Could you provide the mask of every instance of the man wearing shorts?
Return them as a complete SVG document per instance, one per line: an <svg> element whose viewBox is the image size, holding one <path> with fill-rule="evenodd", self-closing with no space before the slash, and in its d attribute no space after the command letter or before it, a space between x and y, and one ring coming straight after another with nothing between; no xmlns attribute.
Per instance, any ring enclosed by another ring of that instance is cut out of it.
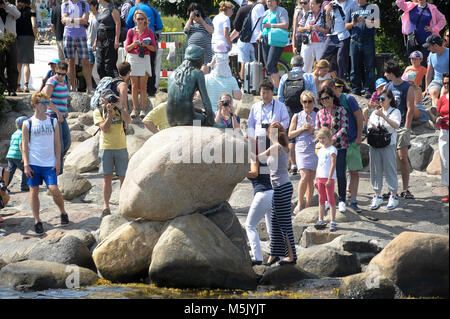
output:
<svg viewBox="0 0 450 319"><path fill-rule="evenodd" d="M400 127L397 131L397 154L400 161L400 167L402 178L403 190L400 196L407 199L415 199L408 189L409 187L410 167L408 155L408 150L410 147L410 131L414 113L414 97L415 95L413 87L407 82L403 81L401 78L403 71L400 67L397 62L393 60L390 60L385 63L384 70L386 79L390 81L385 87L386 90L391 90L396 101L397 107L401 113L401 120ZM383 194L383 198L389 198L390 194Z"/></svg>
<svg viewBox="0 0 450 319"><path fill-rule="evenodd" d="M60 170L61 150L60 133L59 126L56 119L50 118L46 113L49 102L49 98L44 92L39 92L32 95L31 101L34 111L34 115L28 120L23 123L22 131L23 133L22 137L24 168L25 174L28 178L28 184L30 188L30 201L35 223L34 228L35 232L39 235L45 234L39 214L40 205L39 198L39 187L44 180L52 196L55 203L59 207L61 222L61 226L65 226L69 224L69 219L64 207L64 201L57 184L57 176Z"/></svg>
<svg viewBox="0 0 450 319"><path fill-rule="evenodd" d="M345 85L345 82L339 79L328 82L330 86L340 101L342 106L346 109L349 120L349 126L347 132L349 146L347 150L346 159L347 170L350 172L350 181L349 185L350 195L350 207L354 209L357 213L361 213L363 211L358 207L357 200L357 196L359 184L359 172L363 167L360 146L362 142L363 122L363 117L361 109L358 103L354 97L344 92L344 91L348 91ZM346 208L345 202L340 201L339 206L339 211L345 212Z"/></svg>
<svg viewBox="0 0 450 319"><path fill-rule="evenodd" d="M122 106L119 102L119 97L110 89L106 89L102 91L100 98L102 103L101 108L98 108L93 112L94 124L100 127L100 142L99 149L100 167L99 172L104 174L103 193L104 205L102 213L102 217L111 214L109 204L110 199L112 192L112 180L115 175L119 176L121 187L124 180L128 163L128 155L126 141L125 129L131 122L131 118L127 111L126 107Z"/></svg>
<svg viewBox="0 0 450 319"><path fill-rule="evenodd" d="M72 91L76 91L76 79L75 60L77 55L82 64L83 74L86 81L87 89L87 93L93 93L92 86L92 80L89 61L86 27L88 25L89 17L89 4L82 0L69 0L61 5L62 22L65 26L64 31L63 43L64 49L64 54L68 61L69 67L69 74L71 89Z"/></svg>

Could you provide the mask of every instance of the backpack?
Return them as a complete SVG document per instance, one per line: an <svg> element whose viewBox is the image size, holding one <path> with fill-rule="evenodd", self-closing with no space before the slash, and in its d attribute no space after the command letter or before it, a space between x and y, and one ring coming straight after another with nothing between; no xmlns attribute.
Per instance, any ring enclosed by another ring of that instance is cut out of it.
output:
<svg viewBox="0 0 450 319"><path fill-rule="evenodd" d="M292 113L296 113L300 112L303 108L300 101L300 96L305 89L305 82L303 76L305 72L301 71L302 72L296 72L290 71L285 82L284 87L283 93L284 97L284 104L289 107Z"/></svg>
<svg viewBox="0 0 450 319"><path fill-rule="evenodd" d="M244 19L241 30L239 33L239 38L241 42L245 42L246 43L250 42L254 31L262 17L258 18L258 19L254 27L252 29L252 16L251 18L253 8L257 5L253 5L248 14Z"/></svg>
<svg viewBox="0 0 450 319"><path fill-rule="evenodd" d="M94 110L100 106L99 100L100 98L101 92L106 89L112 89L116 95L119 95L117 91L117 87L119 83L124 81L121 78L103 77L98 84L94 93L91 99L90 106L91 110ZM113 84L116 84L114 89L112 88Z"/></svg>

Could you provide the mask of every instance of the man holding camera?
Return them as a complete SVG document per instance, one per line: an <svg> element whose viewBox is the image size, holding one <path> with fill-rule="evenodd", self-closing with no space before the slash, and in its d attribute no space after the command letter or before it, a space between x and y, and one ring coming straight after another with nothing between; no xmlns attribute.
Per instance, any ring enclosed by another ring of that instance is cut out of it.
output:
<svg viewBox="0 0 450 319"><path fill-rule="evenodd" d="M375 40L376 26L379 26L379 10L377 10L376 5L368 4L366 0L358 0L358 6L355 8L351 8L350 13L347 17L346 29L351 31L350 53L351 59L351 69L350 78L352 89L352 94L361 95L362 83L363 82L365 90L364 96L371 99L371 95L375 88Z"/></svg>
<svg viewBox="0 0 450 319"><path fill-rule="evenodd" d="M349 14L351 9L357 7L357 3L353 0L334 0L327 5L325 10L326 14L326 21L330 29L328 36L325 42L325 48L321 59L327 59L332 65L331 71L337 71L337 76L345 81L348 73L349 51L350 47L350 34L345 25L346 18Z"/></svg>
<svg viewBox="0 0 450 319"><path fill-rule="evenodd" d="M115 169L115 175L119 176L120 181L120 185L122 185L126 173L128 162L128 155L126 143L125 127L131 123L131 118L127 111L126 107L123 107L119 102L119 97L110 89L105 89L101 94L100 98L102 103L101 108L98 108L93 112L94 124L100 127L100 143L99 148L100 168L99 172L104 174L103 194L104 206L102 213L102 217L111 214L110 210L109 203L112 192L112 181Z"/></svg>

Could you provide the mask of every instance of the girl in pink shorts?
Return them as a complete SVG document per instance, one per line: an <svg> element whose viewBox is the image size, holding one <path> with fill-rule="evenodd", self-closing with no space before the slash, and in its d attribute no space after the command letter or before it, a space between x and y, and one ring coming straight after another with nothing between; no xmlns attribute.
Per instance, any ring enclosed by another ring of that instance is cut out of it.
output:
<svg viewBox="0 0 450 319"><path fill-rule="evenodd" d="M332 132L327 127L323 127L317 132L316 139L322 146L317 153L318 159L318 164L316 172L316 180L315 185L318 190L319 196L319 219L315 226L316 229L322 229L326 227L326 223L323 219L325 214L325 201L328 200L331 212L331 216L330 231L335 231L337 227L335 220L336 210L335 204L334 189L336 174L336 167L337 149L332 144Z"/></svg>

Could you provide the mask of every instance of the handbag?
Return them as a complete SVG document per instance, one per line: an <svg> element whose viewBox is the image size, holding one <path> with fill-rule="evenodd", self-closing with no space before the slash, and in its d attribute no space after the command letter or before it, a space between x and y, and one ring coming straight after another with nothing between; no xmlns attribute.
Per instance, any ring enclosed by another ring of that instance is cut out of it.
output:
<svg viewBox="0 0 450 319"><path fill-rule="evenodd" d="M269 32L268 39L268 43L270 46L279 47L284 47L288 44L289 38L289 34L287 30L280 28L271 28Z"/></svg>
<svg viewBox="0 0 450 319"><path fill-rule="evenodd" d="M383 148L391 144L391 136L392 134L388 132L386 128L379 123L377 127L371 128L368 131L367 138L368 144L374 148ZM389 116L394 110L393 110L387 115Z"/></svg>
<svg viewBox="0 0 450 319"><path fill-rule="evenodd" d="M417 39L417 33L415 29L411 32L411 33L407 35L407 43L409 48L415 48L421 46ZM424 11L427 9L427 5L426 5L421 12L417 20L416 25L417 26L422 16Z"/></svg>

